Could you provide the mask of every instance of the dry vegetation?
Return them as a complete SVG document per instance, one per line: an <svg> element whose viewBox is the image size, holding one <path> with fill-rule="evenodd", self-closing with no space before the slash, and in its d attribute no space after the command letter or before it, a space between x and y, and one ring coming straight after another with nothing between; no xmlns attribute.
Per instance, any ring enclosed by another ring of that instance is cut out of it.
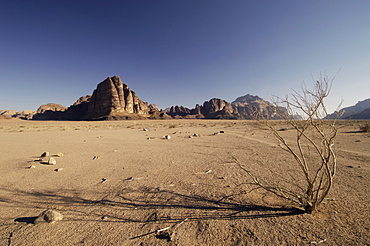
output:
<svg viewBox="0 0 370 246"><path fill-rule="evenodd" d="M342 116L338 114L335 119L330 119L324 102L325 98L329 95L332 82L325 77L315 82L313 89L308 89L304 84L300 92L294 91L290 97L283 98L277 97L275 100L275 108L278 114L288 126L293 128L296 133L296 137L293 141L289 141L279 132L287 130L284 128L277 129L266 119L261 115L259 111L255 111L255 118L262 120L279 142L279 146L283 151L288 153L294 161L291 169L298 169L298 173L294 176L288 173L274 172L270 169L271 174L274 179L270 182L263 182L242 164L237 157L233 156L240 168L248 174L256 185L280 197L293 202L304 208L305 212L312 213L321 204L328 194L333 184L334 177L336 173L337 163L336 155L333 148L334 144L334 140L338 133L337 120Z"/></svg>
<svg viewBox="0 0 370 246"><path fill-rule="evenodd" d="M363 132L368 133L370 132L370 123L365 123L365 124L360 126L360 130Z"/></svg>

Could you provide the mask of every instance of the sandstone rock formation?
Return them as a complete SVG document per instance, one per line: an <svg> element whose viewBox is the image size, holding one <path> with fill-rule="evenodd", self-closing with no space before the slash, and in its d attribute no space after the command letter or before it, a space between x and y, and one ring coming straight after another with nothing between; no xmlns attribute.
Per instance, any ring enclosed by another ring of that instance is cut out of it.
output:
<svg viewBox="0 0 370 246"><path fill-rule="evenodd" d="M174 117L177 116L185 116L191 114L190 109L189 109L185 107L176 105L177 106L173 106L169 109L168 109L167 113L172 116Z"/></svg>
<svg viewBox="0 0 370 246"><path fill-rule="evenodd" d="M257 96L253 96L248 94L238 98L234 102L230 103L222 99L214 98L208 101L204 102L202 106L196 105L194 109L189 109L181 106L177 106L173 107L167 109L167 113L173 117L182 118L189 118L189 116L198 116L195 118L220 119L253 119L253 113L257 112L266 118L271 119L279 119L276 108L270 103Z"/></svg>
<svg viewBox="0 0 370 246"><path fill-rule="evenodd" d="M32 119L32 118L36 113L36 111L30 110L19 111L11 110L0 110L0 118L8 119L13 118L27 119L26 120Z"/></svg>
<svg viewBox="0 0 370 246"><path fill-rule="evenodd" d="M47 111L62 111L62 112L66 110L67 109L66 107L59 104L51 103L49 103L45 105L42 105L38 108L37 113L40 114L45 113Z"/></svg>
<svg viewBox="0 0 370 246"><path fill-rule="evenodd" d="M150 105L137 97L135 92L130 89L126 84L122 83L121 79L117 76L109 77L102 82L98 84L92 95L88 95L84 97L80 97L74 104L67 108L61 105L51 104L43 105L38 109L37 113L33 118L37 120L106 120L133 119L156 118L166 118L167 116L165 112L159 112L157 105Z"/></svg>
<svg viewBox="0 0 370 246"><path fill-rule="evenodd" d="M74 104L67 108L57 104L49 104L41 105L33 119L40 120L110 120L133 119L155 119L182 118L232 119L253 119L253 113L256 112L268 119L279 119L276 108L270 103L257 96L247 95L238 98L231 103L218 98L214 98L205 102L201 105L196 105L194 109L190 109L182 106L173 106L163 111L158 109L156 105L145 102L138 98L135 92L130 89L126 84L122 83L121 78L116 76L106 78L103 82L98 84L92 95L88 95L84 97L80 97Z"/></svg>
<svg viewBox="0 0 370 246"><path fill-rule="evenodd" d="M64 113L67 109L66 107L59 104L51 103L47 103L49 104L42 105L37 109L37 113L34 115L32 119L37 120L62 120L64 115Z"/></svg>
<svg viewBox="0 0 370 246"><path fill-rule="evenodd" d="M149 116L150 107L149 107L148 103L144 102L137 97L135 92L129 89L126 84L122 83L121 79L117 76L112 76L114 77L109 77L98 85L91 98L88 106L86 118L91 119L98 119L102 117L128 117L129 114L136 114L145 116Z"/></svg>
<svg viewBox="0 0 370 246"><path fill-rule="evenodd" d="M254 95L247 94L247 95L239 97L234 101L231 103L234 109L234 113L238 115L238 118L248 119L252 119L254 118L253 114L257 114L267 119L280 119L280 117L277 113L277 111L276 107L269 102L257 96L252 96ZM283 110L285 109L280 109Z"/></svg>
<svg viewBox="0 0 370 246"><path fill-rule="evenodd" d="M214 119L216 118L231 119L236 117L233 115L234 111L232 105L224 100L216 98L211 99L211 100L204 102L202 107L201 108L201 112L204 116L205 118Z"/></svg>
<svg viewBox="0 0 370 246"><path fill-rule="evenodd" d="M84 97L80 97L73 105L71 105L65 113L64 118L68 120L80 120L84 117L86 116L90 100L92 96L93 95L88 95Z"/></svg>

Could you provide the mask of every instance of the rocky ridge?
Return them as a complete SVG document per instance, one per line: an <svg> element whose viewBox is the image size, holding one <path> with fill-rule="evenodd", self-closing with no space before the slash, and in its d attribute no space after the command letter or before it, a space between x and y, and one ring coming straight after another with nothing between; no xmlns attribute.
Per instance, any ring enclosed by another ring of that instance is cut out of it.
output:
<svg viewBox="0 0 370 246"><path fill-rule="evenodd" d="M13 110L0 110L0 120L1 118L5 119L16 118L24 119L28 120L33 118L32 117L36 114L36 111L30 110L19 111Z"/></svg>
<svg viewBox="0 0 370 246"><path fill-rule="evenodd" d="M158 109L156 105L150 105L138 98L135 92L130 89L127 85L122 82L119 76L113 76L106 79L98 84L92 95L88 95L84 97L80 97L74 104L67 108L63 106L54 104L41 105L33 119L38 120L43 120L47 119L52 120L106 120L129 119L138 119L149 118L154 115L160 117L160 113L155 114Z"/></svg>
<svg viewBox="0 0 370 246"><path fill-rule="evenodd" d="M369 115L370 105L370 98L359 102L352 106L343 108L337 112L337 111L332 114L329 115L329 118L333 119L337 117L338 114L342 114L341 115L340 119L370 119L370 113Z"/></svg>
<svg viewBox="0 0 370 246"><path fill-rule="evenodd" d="M196 105L194 109L189 109L185 107L181 106L173 106L165 111L173 117L178 118L196 118L219 119L253 119L253 113L256 112L268 119L278 119L280 118L275 107L270 103L257 96L247 94L247 95L239 97L234 101L230 103L224 100L218 98L214 98L208 101L204 102L202 106Z"/></svg>
<svg viewBox="0 0 370 246"><path fill-rule="evenodd" d="M254 119L254 114L257 113L267 119L281 119L278 113L282 108L277 109L273 104L257 96L248 94L244 96L239 97L231 103L219 98L213 98L200 105L198 103L192 110L183 106L173 106L165 110L161 110L154 104L149 104L141 100L126 84L122 82L119 76L114 76L107 78L98 85L91 95L87 95L79 98L75 103L68 107L53 103L42 105L38 108L37 112L30 113L24 118L38 120L111 120L134 119L158 119L181 118L230 119ZM6 115L15 113L8 110ZM0 114L5 114L3 109ZM358 117L363 117L363 113Z"/></svg>

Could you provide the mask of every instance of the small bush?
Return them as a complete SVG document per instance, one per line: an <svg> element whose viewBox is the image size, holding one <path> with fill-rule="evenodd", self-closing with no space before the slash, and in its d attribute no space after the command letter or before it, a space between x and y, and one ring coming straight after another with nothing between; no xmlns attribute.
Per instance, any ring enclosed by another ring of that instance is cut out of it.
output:
<svg viewBox="0 0 370 246"><path fill-rule="evenodd" d="M369 133L370 131L370 123L366 123L365 125L360 126L360 130L363 132Z"/></svg>
<svg viewBox="0 0 370 246"><path fill-rule="evenodd" d="M177 124L169 124L169 128L176 128L177 126Z"/></svg>

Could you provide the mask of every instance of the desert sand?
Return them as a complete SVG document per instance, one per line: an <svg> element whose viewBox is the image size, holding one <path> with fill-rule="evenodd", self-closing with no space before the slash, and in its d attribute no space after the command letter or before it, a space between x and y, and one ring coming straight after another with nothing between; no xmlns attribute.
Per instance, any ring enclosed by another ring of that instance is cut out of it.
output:
<svg viewBox="0 0 370 246"><path fill-rule="evenodd" d="M335 145L338 161L338 168L333 187L328 197L313 214L305 214L297 207L253 185L250 178L235 163L232 157L236 156L249 170L268 179L267 168L277 169L281 172L290 172L295 163L278 146L278 141L258 122L248 121L192 120L179 120L91 122L29 121L12 119L0 121L0 245L175 245L370 245L369 220L370 134L358 132L361 121L342 121ZM63 220L52 224L44 223L34 224L35 217L47 209L55 209L63 215ZM53 165L40 164L37 160L44 151L48 151L52 156L62 152L62 157L53 156L57 163ZM294 139L294 131L288 128L282 133L288 139ZM168 134L171 139L163 139Z"/></svg>

